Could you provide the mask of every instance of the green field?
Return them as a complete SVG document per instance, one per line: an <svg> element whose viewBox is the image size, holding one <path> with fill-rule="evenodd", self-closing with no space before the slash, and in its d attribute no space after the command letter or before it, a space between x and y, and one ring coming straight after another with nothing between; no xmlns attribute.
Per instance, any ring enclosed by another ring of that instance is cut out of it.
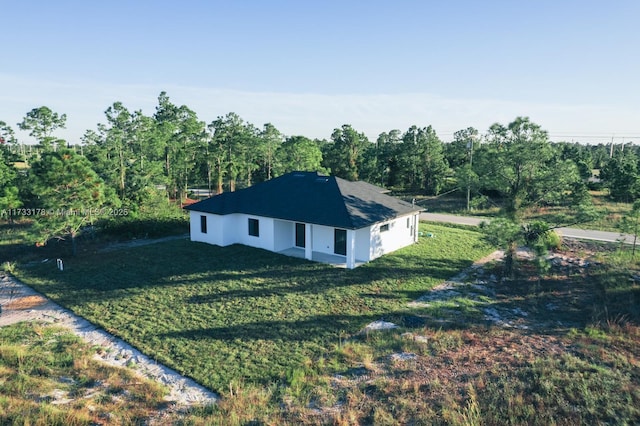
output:
<svg viewBox="0 0 640 426"><path fill-rule="evenodd" d="M406 304L489 252L491 248L480 242L480 233L430 225L428 229L436 238L422 238L419 243L354 270L340 269L238 245L224 248L184 240L67 259L64 273L59 273L51 263L36 263L18 269L19 278L59 303L133 344L147 354L218 392L224 392L234 379L263 384L284 378L295 368L324 356L343 337L353 334L370 322L383 318L400 320L409 313Z"/></svg>
<svg viewBox="0 0 640 426"><path fill-rule="evenodd" d="M13 266L19 278L57 301L131 343L149 355L222 394L222 399L214 406L164 416L165 423L194 425L295 424L454 424L637 424L640 420L640 268L638 262L606 245L573 242L563 248L560 259L542 274L533 262L520 262L513 280L500 281L501 262L491 262L464 277L464 283L452 293L445 291L424 306L407 305L492 250L475 230L421 223L421 231L434 234L434 238L421 238L419 243L353 270L344 270L242 246L218 247L180 240L106 252L91 249L75 259L67 259L63 274L50 262L34 261ZM382 319L400 325L396 330L360 333L366 323ZM489 320L486 312L499 312L500 320ZM136 424L122 416L122 424ZM113 407L121 415L128 409Z"/></svg>

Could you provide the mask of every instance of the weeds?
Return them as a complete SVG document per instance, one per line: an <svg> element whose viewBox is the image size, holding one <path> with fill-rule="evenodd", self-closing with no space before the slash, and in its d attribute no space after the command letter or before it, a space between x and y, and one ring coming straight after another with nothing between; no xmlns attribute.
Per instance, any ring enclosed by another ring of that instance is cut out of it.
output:
<svg viewBox="0 0 640 426"><path fill-rule="evenodd" d="M132 376L124 370L98 364L91 359L92 351L75 336L56 327L27 323L0 327L0 394L4 395L0 400L0 424L86 425L104 423L100 418L100 413L110 413L110 424L133 424L159 409L165 389L155 383ZM107 391L115 381L133 390L129 396L119 393L116 401Z"/></svg>
<svg viewBox="0 0 640 426"><path fill-rule="evenodd" d="M3 262L1 266L0 264L0 270L1 270L9 274L13 274L16 268L16 264L15 262L5 261L7 262Z"/></svg>

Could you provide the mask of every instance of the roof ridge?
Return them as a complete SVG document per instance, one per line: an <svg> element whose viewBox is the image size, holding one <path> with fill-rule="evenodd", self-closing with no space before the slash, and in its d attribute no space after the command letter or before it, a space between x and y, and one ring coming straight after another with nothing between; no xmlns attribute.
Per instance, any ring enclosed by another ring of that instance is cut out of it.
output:
<svg viewBox="0 0 640 426"><path fill-rule="evenodd" d="M349 221L350 228L355 229L353 217L348 206L346 198L344 192L343 194L343 189L340 184L342 182L350 182L346 180L336 176L331 176L333 179L340 195L342 201L341 205L344 210L344 212Z"/></svg>

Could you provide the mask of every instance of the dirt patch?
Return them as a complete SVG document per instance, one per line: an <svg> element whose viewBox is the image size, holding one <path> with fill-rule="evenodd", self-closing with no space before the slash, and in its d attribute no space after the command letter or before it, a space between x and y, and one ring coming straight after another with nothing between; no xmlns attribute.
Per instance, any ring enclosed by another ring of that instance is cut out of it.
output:
<svg viewBox="0 0 640 426"><path fill-rule="evenodd" d="M47 299L41 296L37 295L33 295L31 296L25 296L18 299L9 302L2 308L6 311L14 311L32 309L43 305L47 303Z"/></svg>

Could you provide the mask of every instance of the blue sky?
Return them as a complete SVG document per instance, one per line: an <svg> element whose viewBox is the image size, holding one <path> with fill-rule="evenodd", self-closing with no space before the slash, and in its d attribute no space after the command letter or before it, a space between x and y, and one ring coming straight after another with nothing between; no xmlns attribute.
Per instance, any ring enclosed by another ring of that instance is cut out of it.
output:
<svg viewBox="0 0 640 426"><path fill-rule="evenodd" d="M12 125L21 141L29 138L15 126L30 109L44 105L68 116L67 128L57 134L73 143L104 119L104 112L113 102L121 101L130 109L153 114L159 92L166 91L174 103L190 106L207 123L232 110L257 126L270 122L287 135L299 134L328 139L333 129L347 122L374 140L381 131L431 125L445 141L455 131L472 125L483 132L494 122L506 124L517 116L528 116L556 138L594 143L623 137L640 142L640 31L638 25L640 2L634 1L366 1L107 1L4 1L0 2L1 15L0 119Z"/></svg>

